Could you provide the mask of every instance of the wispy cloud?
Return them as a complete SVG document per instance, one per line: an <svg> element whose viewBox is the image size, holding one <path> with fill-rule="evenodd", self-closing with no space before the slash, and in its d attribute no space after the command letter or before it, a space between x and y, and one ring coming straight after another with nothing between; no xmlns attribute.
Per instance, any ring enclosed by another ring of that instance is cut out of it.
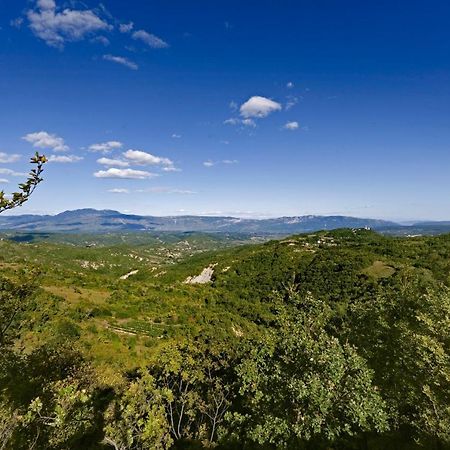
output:
<svg viewBox="0 0 450 450"><path fill-rule="evenodd" d="M21 17L19 17L10 21L10 25L13 27L20 29L24 21L25 20Z"/></svg>
<svg viewBox="0 0 450 450"><path fill-rule="evenodd" d="M227 165L237 164L239 160L235 160L225 159L223 160L216 161L210 160L204 161L203 164L206 167L211 167L222 164Z"/></svg>
<svg viewBox="0 0 450 450"><path fill-rule="evenodd" d="M48 158L49 162L60 163L75 163L80 161L84 159L84 158L79 156L73 155L52 155Z"/></svg>
<svg viewBox="0 0 450 450"><path fill-rule="evenodd" d="M228 118L230 119L226 119L223 123L227 125L233 125L231 126L241 125L246 127L250 127L254 128L256 127L256 123L253 119L249 118L245 119L235 118Z"/></svg>
<svg viewBox="0 0 450 450"><path fill-rule="evenodd" d="M116 188L110 189L106 192L117 194L131 194L132 192L137 193L143 193L166 194L192 195L197 194L197 192L192 190L183 189L167 187L150 187L150 188L130 190L125 188Z"/></svg>
<svg viewBox="0 0 450 450"><path fill-rule="evenodd" d="M241 120L236 118L231 118L224 120L224 122L223 123L227 125L237 125L241 123Z"/></svg>
<svg viewBox="0 0 450 450"><path fill-rule="evenodd" d="M51 149L57 151L68 151L69 147L65 143L64 139L54 134L51 134L45 131L38 131L40 132L29 133L21 138L32 144L34 148Z"/></svg>
<svg viewBox="0 0 450 450"><path fill-rule="evenodd" d="M107 170L101 170L94 173L94 177L99 178L110 178L131 179L147 179L152 178L158 176L158 175L147 171L143 171L130 169L125 169L111 168Z"/></svg>
<svg viewBox="0 0 450 450"><path fill-rule="evenodd" d="M37 0L35 8L28 11L27 14L30 29L36 36L44 41L47 45L58 48L63 48L66 42L70 42L79 41L100 31L107 31L112 29L111 25L101 18L92 10L87 9L83 10L78 10L66 8L59 11L54 0Z"/></svg>
<svg viewBox="0 0 450 450"><path fill-rule="evenodd" d="M254 128L256 127L256 123L253 119L247 118L242 120L242 124L245 126Z"/></svg>
<svg viewBox="0 0 450 450"><path fill-rule="evenodd" d="M109 54L105 54L107 55L103 55L103 59L107 61L114 62L114 63L122 65L130 69L134 70L138 70L139 66L137 64L125 57L120 56L116 56Z"/></svg>
<svg viewBox="0 0 450 450"><path fill-rule="evenodd" d="M9 183L9 180L4 178L0 178L0 183Z"/></svg>
<svg viewBox="0 0 450 450"><path fill-rule="evenodd" d="M143 42L150 47L156 49L160 49L169 47L169 46L165 41L158 37L153 34L147 32L143 30L139 30L132 33L132 38L136 40L139 40Z"/></svg>
<svg viewBox="0 0 450 450"><path fill-rule="evenodd" d="M180 139L182 136L178 134L174 133L173 133L171 137L175 139Z"/></svg>
<svg viewBox="0 0 450 450"><path fill-rule="evenodd" d="M123 147L122 143L118 141L109 141L107 142L99 143L90 145L89 148L90 151L95 152L108 153L114 150L115 150L119 149Z"/></svg>
<svg viewBox="0 0 450 450"><path fill-rule="evenodd" d="M110 189L106 192L117 194L129 194L130 192L130 190L129 189L121 188L112 188L114 189Z"/></svg>
<svg viewBox="0 0 450 450"><path fill-rule="evenodd" d="M197 192L192 190L180 189L176 188L164 187L150 187L152 188L140 189L136 190L137 193L145 193L166 194L173 194L188 195L192 195L197 194Z"/></svg>
<svg viewBox="0 0 450 450"><path fill-rule="evenodd" d="M294 87L294 83L291 81L289 81L286 85L286 86L288 89L292 89Z"/></svg>
<svg viewBox="0 0 450 450"><path fill-rule="evenodd" d="M133 22L129 22L131 23L125 24L124 23L119 25L119 31L122 33L128 33L132 31L134 27L134 26Z"/></svg>
<svg viewBox="0 0 450 450"><path fill-rule="evenodd" d="M0 168L0 175L15 176L23 177L29 175L26 173L13 171L13 170L5 168Z"/></svg>
<svg viewBox="0 0 450 450"><path fill-rule="evenodd" d="M299 102L299 98L294 96L287 96L287 101L285 105L285 110L289 110L293 107ZM301 96L300 99L302 98Z"/></svg>
<svg viewBox="0 0 450 450"><path fill-rule="evenodd" d="M229 104L230 109L233 111L237 111L239 106L238 105L235 101L231 101Z"/></svg>
<svg viewBox="0 0 450 450"><path fill-rule="evenodd" d="M110 45L110 43L109 39L104 36L97 36L91 39L92 44L93 43L97 43L102 45L105 46L105 47Z"/></svg>
<svg viewBox="0 0 450 450"><path fill-rule="evenodd" d="M16 162L21 159L21 155L17 154L8 154L4 152L0 152L0 163L12 163Z"/></svg>

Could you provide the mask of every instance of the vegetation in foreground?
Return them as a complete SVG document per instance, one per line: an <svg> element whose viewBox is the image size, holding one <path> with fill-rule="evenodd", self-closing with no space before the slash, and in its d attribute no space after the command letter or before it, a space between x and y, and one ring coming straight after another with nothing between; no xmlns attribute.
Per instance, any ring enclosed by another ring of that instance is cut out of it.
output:
<svg viewBox="0 0 450 450"><path fill-rule="evenodd" d="M404 239L385 237L363 230L341 230L213 251L217 247L211 238L198 235L156 242L87 244L47 242L18 243L6 238L0 242L0 319L1 371L0 449L124 449L215 448L232 449L450 449L450 235ZM185 284L187 277L198 275L206 266L214 269L210 284Z"/></svg>

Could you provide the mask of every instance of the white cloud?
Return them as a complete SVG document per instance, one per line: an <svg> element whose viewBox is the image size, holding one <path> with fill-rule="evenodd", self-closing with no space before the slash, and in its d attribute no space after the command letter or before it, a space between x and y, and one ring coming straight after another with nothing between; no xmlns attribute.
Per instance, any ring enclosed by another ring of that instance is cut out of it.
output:
<svg viewBox="0 0 450 450"><path fill-rule="evenodd" d="M63 48L65 43L82 40L87 36L91 35L99 31L103 31L112 29L111 25L99 17L91 10L75 10L66 8L61 11L57 11L55 0L37 0L37 9L27 11L27 17L29 21L29 26L33 33L39 38L45 41L47 45L58 48Z"/></svg>
<svg viewBox="0 0 450 450"><path fill-rule="evenodd" d="M123 188L112 188L114 189L109 189L108 192L118 194L128 194L131 192L127 189Z"/></svg>
<svg viewBox="0 0 450 450"><path fill-rule="evenodd" d="M37 7L42 10L49 10L54 9L56 8L56 4L54 0L38 0L37 3Z"/></svg>
<svg viewBox="0 0 450 450"><path fill-rule="evenodd" d="M21 157L20 155L16 154L9 154L2 152L0 152L0 163L13 163L18 161Z"/></svg>
<svg viewBox="0 0 450 450"><path fill-rule="evenodd" d="M177 139L181 138L182 136L178 134L174 133L171 137Z"/></svg>
<svg viewBox="0 0 450 450"><path fill-rule="evenodd" d="M89 146L89 150L93 152L109 153L113 150L122 148L123 146L122 142L116 141L108 141L108 142L93 144Z"/></svg>
<svg viewBox="0 0 450 450"><path fill-rule="evenodd" d="M149 173L151 172L129 169L125 169L111 168L107 170L101 170L94 173L94 177L101 178L110 178L131 179L146 179L151 178L157 176L157 174Z"/></svg>
<svg viewBox="0 0 450 450"><path fill-rule="evenodd" d="M54 134L51 134L45 131L41 131L39 132L30 133L21 138L34 145L32 147L47 149L52 149L55 151L66 151L70 148L65 144L64 139Z"/></svg>
<svg viewBox="0 0 450 450"><path fill-rule="evenodd" d="M75 163L80 161L84 159L85 158L74 155L61 155L55 156L57 155L51 155L49 158L49 162L62 163Z"/></svg>
<svg viewBox="0 0 450 450"><path fill-rule="evenodd" d="M127 24L120 24L119 27L119 31L122 33L127 33L131 32L134 27L134 26L133 22L131 22Z"/></svg>
<svg viewBox="0 0 450 450"><path fill-rule="evenodd" d="M167 166L169 167L164 167L162 170L166 172L181 172L182 170L182 169L172 166Z"/></svg>
<svg viewBox="0 0 450 450"><path fill-rule="evenodd" d="M240 109L240 113L242 117L247 118L263 118L267 116L272 112L281 110L282 108L280 104L274 101L264 97L258 96L254 96L241 105Z"/></svg>
<svg viewBox="0 0 450 450"><path fill-rule="evenodd" d="M293 131L298 129L299 127L299 125L297 121L293 121L291 122L287 122L283 127L284 129Z"/></svg>
<svg viewBox="0 0 450 450"><path fill-rule="evenodd" d="M4 178L0 178L0 183L9 183L9 180L8 180Z"/></svg>
<svg viewBox="0 0 450 450"><path fill-rule="evenodd" d="M203 165L206 167L211 167L215 165L217 163L212 162L214 161L209 160L204 162L203 161Z"/></svg>
<svg viewBox="0 0 450 450"><path fill-rule="evenodd" d="M124 66L129 68L133 70L138 70L139 66L137 64L125 57L111 55L109 54L105 54L107 55L103 55L103 59L107 61L113 62Z"/></svg>
<svg viewBox="0 0 450 450"><path fill-rule="evenodd" d="M288 89L292 89L294 87L294 83L290 81L290 82L287 83L286 86Z"/></svg>
<svg viewBox="0 0 450 450"><path fill-rule="evenodd" d="M10 169L4 168L0 168L0 175L19 176L19 177L28 176L28 174L27 173L17 172Z"/></svg>
<svg viewBox="0 0 450 450"><path fill-rule="evenodd" d="M143 30L139 30L134 32L133 31L132 37L133 39L142 41L143 42L150 47L155 49L166 48L170 46L164 41L160 38L154 35Z"/></svg>
<svg viewBox="0 0 450 450"><path fill-rule="evenodd" d="M123 153L124 157L129 160L132 164L143 165L156 165L169 166L167 167L173 166L173 162L168 158L156 156L146 152L138 150L132 150L130 149Z"/></svg>
<svg viewBox="0 0 450 450"><path fill-rule="evenodd" d="M103 157L99 159L98 158L97 163L107 166L124 167L128 167L129 165L129 163L125 161L116 159L112 159Z"/></svg>

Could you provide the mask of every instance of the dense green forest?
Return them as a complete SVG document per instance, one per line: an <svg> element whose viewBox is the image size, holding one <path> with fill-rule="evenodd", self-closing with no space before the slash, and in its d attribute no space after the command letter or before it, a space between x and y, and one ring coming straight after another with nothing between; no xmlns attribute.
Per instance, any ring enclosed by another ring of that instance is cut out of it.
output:
<svg viewBox="0 0 450 450"><path fill-rule="evenodd" d="M0 242L0 449L168 449L173 448L278 449L450 449L450 236L402 238L382 236L367 230L337 230L263 242L247 241L241 236L186 234L84 236L56 235L3 235ZM194 277L209 269L210 282L196 283Z"/></svg>

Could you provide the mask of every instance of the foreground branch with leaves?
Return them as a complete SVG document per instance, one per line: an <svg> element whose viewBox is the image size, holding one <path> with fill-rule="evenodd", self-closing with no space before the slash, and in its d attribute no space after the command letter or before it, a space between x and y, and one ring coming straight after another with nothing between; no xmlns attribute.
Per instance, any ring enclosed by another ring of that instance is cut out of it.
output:
<svg viewBox="0 0 450 450"><path fill-rule="evenodd" d="M40 155L37 151L36 154L31 158L30 163L36 166L31 170L26 181L23 183L19 184L19 191L13 192L9 199L6 195L4 191L0 191L0 213L20 206L28 200L33 193L39 183L43 182L42 174L44 169L43 168L44 164L48 161L45 155Z"/></svg>

